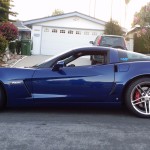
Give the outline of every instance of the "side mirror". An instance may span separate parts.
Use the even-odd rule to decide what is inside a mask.
[[[92,41],[88,42],[93,45],[95,43]]]
[[[63,61],[59,61],[53,66],[52,71],[59,71],[61,69],[59,68],[63,68],[65,66],[65,62]]]

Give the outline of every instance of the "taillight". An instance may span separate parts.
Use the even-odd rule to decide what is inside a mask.
[[[97,42],[97,45],[100,45],[101,41],[101,36],[100,36]]]

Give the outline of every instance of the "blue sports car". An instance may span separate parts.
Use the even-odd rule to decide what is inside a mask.
[[[28,68],[0,68],[0,108],[16,106],[41,106],[45,105],[47,106],[55,103],[58,104],[63,104],[67,103],[72,104],[99,104],[104,105],[104,104],[112,106],[121,104],[126,105],[128,109],[136,115],[140,117],[150,117],[150,57],[142,54],[112,48],[100,47],[82,47],[84,48],[79,48],[68,51],[67,52],[54,57],[38,65]],[[90,56],[95,56],[95,63],[91,65]]]

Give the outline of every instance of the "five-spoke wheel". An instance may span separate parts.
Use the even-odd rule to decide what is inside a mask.
[[[127,90],[126,97],[126,104],[129,109],[135,114],[141,117],[150,117],[150,79],[148,78],[143,78],[139,79],[131,83]]]

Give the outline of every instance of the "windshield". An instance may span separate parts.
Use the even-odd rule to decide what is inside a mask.
[[[44,61],[40,63],[33,66],[34,67],[40,67],[47,63],[48,62],[52,60],[54,60],[59,57],[67,53],[69,51],[65,51],[65,52],[59,54],[51,57],[48,59],[47,59]]]

